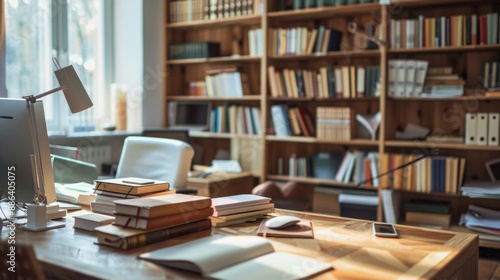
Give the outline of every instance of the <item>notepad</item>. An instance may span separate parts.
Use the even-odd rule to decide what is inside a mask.
[[[332,264],[306,257],[284,252],[275,252],[270,242],[264,238],[255,236],[230,236],[216,235],[165,248],[148,253],[141,254],[139,258],[169,267],[181,269],[199,273],[203,276],[218,279],[302,279],[309,278],[332,269]]]

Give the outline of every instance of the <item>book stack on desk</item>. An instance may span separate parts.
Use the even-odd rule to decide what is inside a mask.
[[[214,211],[213,215],[210,217],[213,227],[220,227],[252,221],[263,217],[267,214],[274,212],[274,204],[272,203],[270,198],[251,194],[241,194],[237,195],[214,198],[212,200],[212,207]]]
[[[108,225],[96,228],[98,241],[98,244],[107,245],[124,249],[128,249],[168,239],[168,238],[200,231],[211,228],[211,224],[208,218],[213,212],[211,205],[211,199],[207,197],[181,194],[172,194],[170,195],[158,196],[146,198],[130,199],[114,201],[116,205],[115,214],[115,220],[113,225]]]
[[[98,213],[112,215],[115,209],[115,200],[132,199],[174,194],[176,190],[169,190],[169,183],[162,181],[128,177],[129,178],[117,178],[102,180],[96,180],[94,188],[95,188],[96,197],[94,201],[90,203],[92,211]]]

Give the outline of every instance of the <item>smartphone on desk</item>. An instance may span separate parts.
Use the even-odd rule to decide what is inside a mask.
[[[382,223],[374,222],[373,225],[373,233],[375,236],[386,237],[397,237],[398,235],[397,231],[396,230],[392,224],[386,223]]]

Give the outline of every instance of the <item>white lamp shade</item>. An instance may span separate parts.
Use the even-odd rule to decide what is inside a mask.
[[[80,112],[94,106],[75,70],[71,64],[69,66],[55,70],[55,74],[61,87],[63,87],[63,91],[64,95],[72,113]]]

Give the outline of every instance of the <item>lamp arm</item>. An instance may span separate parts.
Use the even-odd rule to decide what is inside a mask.
[[[35,96],[32,95],[28,96],[23,96],[23,98],[32,103],[36,102],[36,100],[45,96],[49,95],[58,91],[64,90],[67,87],[61,86],[58,87],[53,89]]]

